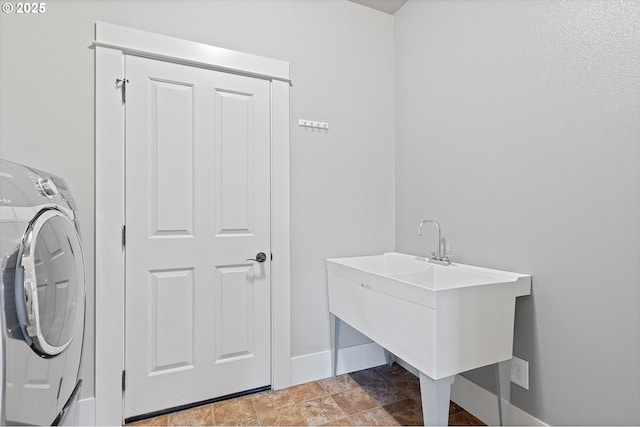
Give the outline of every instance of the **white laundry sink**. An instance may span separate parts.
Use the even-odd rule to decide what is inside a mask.
[[[381,255],[326,259],[330,312],[421,372],[421,384],[424,388],[423,376],[434,382],[445,379],[449,386],[456,374],[472,369],[509,360],[512,356],[515,304],[516,297],[530,294],[531,275],[502,271],[454,263],[445,266],[432,263],[424,258],[398,253],[386,253]],[[443,422],[440,418],[429,423]]]

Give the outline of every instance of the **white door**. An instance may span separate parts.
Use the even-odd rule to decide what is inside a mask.
[[[132,56],[126,56],[126,183],[126,324],[125,361],[126,373],[125,418],[269,385],[271,376],[270,319],[270,82],[264,80]],[[251,261],[260,251],[267,255],[264,262]]]

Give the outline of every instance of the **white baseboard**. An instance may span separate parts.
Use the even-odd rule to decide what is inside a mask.
[[[456,375],[455,380],[451,388],[451,400],[486,424],[492,426],[499,425],[499,418],[497,400],[497,396],[460,375]],[[549,426],[547,424],[510,403],[509,421],[509,425],[514,426]],[[396,359],[397,363],[417,376],[420,375],[418,371],[401,359]],[[503,405],[508,403],[503,400]]]
[[[488,425],[499,425],[499,420],[497,400],[497,396],[460,375],[457,375],[451,389],[451,400]],[[547,424],[510,403],[509,421],[509,425],[514,426],[549,426]]]
[[[325,351],[291,358],[291,385],[295,385],[330,377],[332,374],[332,351]],[[381,365],[385,363],[385,358],[383,349],[377,344],[372,342],[365,344],[339,349],[338,354],[338,360],[337,373],[341,374],[360,370]]]
[[[77,425],[82,426],[96,426],[95,411],[95,396],[90,398],[82,399],[78,401],[77,412],[77,416],[78,420]]]

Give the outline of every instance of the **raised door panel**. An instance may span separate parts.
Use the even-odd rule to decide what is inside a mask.
[[[249,94],[239,93],[216,89],[215,93],[216,101],[216,170],[217,194],[219,198],[217,220],[217,229],[219,234],[235,234],[250,233],[253,225],[253,154],[254,150],[253,125],[253,97]]]
[[[150,87],[149,117],[151,129],[151,146],[149,151],[150,175],[149,180],[152,207],[152,236],[189,236],[193,234],[194,213],[194,180],[193,173],[194,137],[193,88],[191,84],[180,82],[168,82],[151,79],[149,83]]]
[[[182,269],[178,270],[152,271],[149,276],[150,296],[149,300],[150,304],[148,322],[149,337],[150,375],[157,375],[170,373],[180,370],[193,368],[194,316],[194,275],[193,269]]]
[[[234,359],[253,356],[254,331],[253,306],[254,297],[252,284],[250,279],[252,266],[246,265],[218,267],[217,271],[215,288],[216,337],[216,354],[215,359],[216,363],[223,363]]]

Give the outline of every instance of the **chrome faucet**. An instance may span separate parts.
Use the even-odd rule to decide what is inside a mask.
[[[425,219],[419,224],[418,229],[418,236],[422,236],[422,228],[425,223],[431,223],[435,225],[437,229],[438,233],[438,246],[437,255],[434,253],[432,253],[432,257],[430,258],[430,262],[441,265],[447,265],[451,264],[450,260],[446,256],[446,247],[444,247],[444,242],[442,238],[441,232],[441,228],[437,221],[428,219]]]

